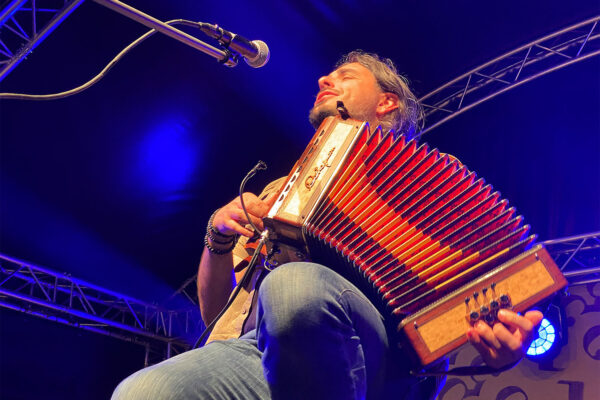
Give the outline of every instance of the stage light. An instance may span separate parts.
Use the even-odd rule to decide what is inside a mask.
[[[138,162],[136,167],[148,188],[163,193],[171,193],[179,191],[187,184],[198,166],[200,155],[200,148],[193,135],[189,122],[183,117],[170,117],[162,120],[151,128],[140,144]]]
[[[532,343],[527,351],[527,356],[540,356],[548,352],[552,347],[555,344],[557,332],[554,326],[548,319],[544,318],[541,323],[538,329],[538,338],[534,341]]]

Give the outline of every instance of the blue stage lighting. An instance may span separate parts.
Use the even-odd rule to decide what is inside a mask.
[[[200,157],[200,150],[188,123],[184,118],[167,118],[154,126],[147,134],[140,144],[140,155],[138,167],[148,187],[161,192],[171,193],[182,189],[189,181],[198,165]]]
[[[544,318],[541,323],[538,329],[538,338],[532,343],[527,351],[527,356],[539,356],[549,351],[555,342],[556,338],[556,329],[548,319]]]

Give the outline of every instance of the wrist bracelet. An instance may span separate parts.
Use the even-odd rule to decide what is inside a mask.
[[[206,236],[205,234],[204,244],[208,251],[214,254],[221,255],[227,254],[231,252],[234,248],[236,244],[236,241],[232,240],[231,242],[231,246],[225,249],[217,249],[211,245],[209,241],[209,237],[208,232]],[[219,242],[214,242],[217,243]]]
[[[210,238],[212,240],[216,243],[222,244],[226,244],[235,241],[237,235],[227,235],[220,232],[215,228],[213,224],[215,215],[221,209],[217,209],[211,216],[209,219],[207,227],[207,234]],[[218,236],[221,240],[217,239]]]
[[[222,245],[230,244],[234,242],[235,240],[235,236],[230,236],[232,237],[226,240],[220,240],[216,238],[211,234],[210,230],[208,230],[206,234],[210,240],[214,243]]]

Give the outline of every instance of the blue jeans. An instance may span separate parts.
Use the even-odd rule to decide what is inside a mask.
[[[213,342],[202,348],[189,351],[131,375],[118,386],[113,395],[113,399],[287,399],[380,399],[386,392],[392,394],[394,399],[428,397],[407,373],[393,361],[382,317],[368,299],[352,284],[328,268],[312,263],[289,263],[270,272],[261,284],[258,298],[257,329],[238,339]]]

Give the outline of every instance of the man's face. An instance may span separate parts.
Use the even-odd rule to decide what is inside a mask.
[[[336,109],[338,101],[342,101],[352,118],[368,121],[372,124],[377,124],[377,107],[381,100],[382,92],[370,70],[358,63],[349,63],[341,66],[328,75],[318,79],[319,89],[314,105],[309,114],[309,120],[316,129],[327,116],[339,115]]]

